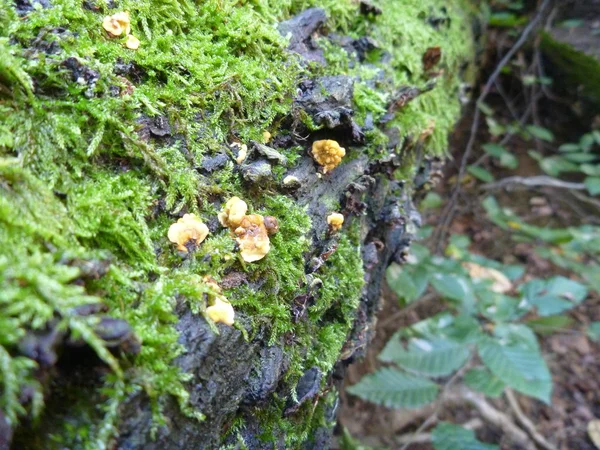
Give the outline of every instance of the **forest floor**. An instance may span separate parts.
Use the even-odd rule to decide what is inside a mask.
[[[563,330],[539,337],[542,351],[550,369],[554,385],[551,405],[519,395],[518,400],[523,411],[540,433],[560,450],[596,450],[587,433],[588,422],[600,416],[600,344],[592,341],[584,331],[589,322],[600,321],[600,295],[591,292],[585,301],[567,313],[572,324]],[[482,206],[482,199],[489,194],[475,179],[468,180],[468,175],[461,184],[459,199],[448,231],[448,235],[463,234],[471,239],[470,252],[508,264],[523,264],[527,275],[544,277],[569,274],[537,255],[533,243],[515,241],[511,232],[500,228],[490,221]],[[424,421],[432,416],[435,407],[428,406],[415,410],[394,410],[374,405],[343,392],[339,424],[364,446],[381,449],[433,450],[429,442],[413,442],[406,448],[405,441]],[[575,226],[596,222],[597,206],[580,202],[570,190],[547,187],[521,188],[510,191],[497,189],[493,193],[500,204],[511,209],[527,222],[542,226]],[[395,294],[388,287],[383,294],[383,305],[379,314],[375,337],[364,360],[349,367],[345,384],[350,386],[382,365],[376,357],[391,336],[398,330],[430,317],[442,308],[435,295],[431,301],[416,302],[409,307],[402,306]],[[423,210],[423,224],[439,228],[443,220],[444,206],[450,201],[473,119],[472,107],[462,119],[451,139],[452,159],[446,163],[443,173],[434,190],[442,199],[440,208]],[[535,119],[553,132],[558,141],[571,142],[579,114],[573,106],[577,101],[572,98],[559,102],[544,97],[538,105]],[[518,168],[509,170],[488,160],[483,166],[498,180],[511,176],[530,177],[544,174],[528,153],[534,144],[516,135],[505,147],[519,160]],[[477,413],[467,406],[442,410],[437,419],[463,424],[471,421],[480,440],[499,444],[504,450],[519,450],[506,442],[499,429],[477,420]],[[496,113],[507,115],[506,97],[494,89],[489,103]],[[483,126],[483,131],[478,132],[473,160],[486,159],[481,146],[490,139]],[[498,410],[510,413],[511,409],[505,397],[489,400]],[[436,247],[432,237],[423,242],[431,248]],[[504,88],[510,93],[511,82],[504,79]],[[545,143],[535,142],[538,147],[544,147]],[[553,151],[546,145],[545,152]]]

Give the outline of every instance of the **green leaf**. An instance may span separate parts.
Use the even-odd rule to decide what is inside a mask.
[[[463,365],[469,357],[470,353],[469,349],[465,345],[445,339],[434,339],[412,338],[408,344],[408,349],[405,349],[400,339],[391,338],[379,356],[379,359],[386,362],[393,362],[399,365],[403,368],[429,376],[435,377],[446,376],[452,373]]]
[[[588,335],[593,341],[600,342],[600,322],[596,321],[597,322],[592,322],[588,327],[587,333]]]
[[[521,291],[524,296],[524,300],[530,305],[536,307],[539,315],[544,316],[548,316],[555,315],[572,308],[584,300],[588,293],[587,287],[581,283],[561,276],[557,276],[545,281],[537,279],[532,280],[521,286]]]
[[[567,329],[574,322],[569,316],[555,315],[554,316],[550,316],[532,319],[528,320],[527,325],[533,329],[537,333],[541,335],[547,335],[555,333],[557,331]]]
[[[569,161],[576,163],[588,163],[593,161],[597,159],[597,156],[593,154],[589,153],[577,152],[579,153],[569,153],[564,155],[564,158]]]
[[[564,172],[578,172],[579,166],[571,162],[560,156],[554,156],[552,157],[543,158],[540,162],[540,166],[543,171],[549,175],[554,176],[558,176]]]
[[[558,150],[562,152],[575,152],[580,151],[581,147],[577,144],[573,143],[567,143],[560,146],[559,146]]]
[[[474,390],[483,394],[489,397],[496,398],[500,396],[504,391],[505,385],[501,380],[492,374],[489,370],[484,367],[477,367],[470,370],[466,373],[464,378],[465,384]]]
[[[551,131],[543,127],[538,126],[534,125],[529,125],[525,128],[531,135],[538,139],[543,140],[548,142],[552,142],[554,140],[554,136]]]
[[[500,165],[507,168],[514,169],[518,167],[518,160],[513,154],[508,151],[502,146],[498,144],[493,143],[490,143],[483,145],[484,151],[494,157],[499,159]]]
[[[442,205],[443,201],[440,195],[434,192],[428,192],[427,194],[420,203],[421,208],[426,209],[433,209],[438,208]]]
[[[490,338],[480,341],[478,346],[481,359],[494,375],[507,385],[522,393],[539,399],[549,404],[552,390],[552,382],[550,373],[544,360],[539,352],[523,345],[503,345]]]
[[[385,367],[373,374],[364,377],[356,384],[347,388],[348,392],[370,402],[391,408],[417,408],[430,403],[437,397],[439,389],[437,384],[423,377],[417,377],[409,375],[395,369]]]
[[[494,181],[494,176],[487,170],[477,166],[472,165],[468,166],[467,171],[473,176],[481,181],[485,182],[486,183],[490,183]]]
[[[435,428],[432,433],[432,442],[435,450],[499,450],[499,446],[483,443],[476,439],[474,432],[466,429],[460,426],[445,422],[440,422]]]
[[[444,298],[461,302],[466,309],[471,309],[475,303],[475,299],[472,287],[470,282],[466,277],[456,274],[434,273],[430,281],[435,290]]]
[[[594,196],[600,194],[600,177],[586,177],[584,181],[584,183],[589,193]]]
[[[390,287],[396,294],[400,298],[404,300],[408,303],[418,299],[423,293],[427,287],[428,283],[428,274],[424,268],[405,265],[401,266],[397,264],[393,264],[387,269],[386,278]]]

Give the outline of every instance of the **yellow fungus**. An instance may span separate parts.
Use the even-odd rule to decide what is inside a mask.
[[[327,217],[327,223],[328,223],[331,230],[335,232],[339,230],[342,226],[344,222],[344,217],[341,213],[334,212]]]
[[[129,35],[125,43],[126,47],[132,50],[136,50],[140,47],[140,43],[139,39],[132,35]]]
[[[320,140],[314,142],[312,146],[312,155],[316,162],[322,166],[323,166],[323,172],[326,173],[332,170],[339,165],[346,153],[344,148],[340,147],[337,141],[331,140]]]
[[[235,230],[236,240],[240,248],[240,253],[245,262],[251,262],[257,261],[263,258],[267,255],[270,249],[270,242],[267,230],[265,226],[263,217],[256,214],[252,214],[244,217],[239,226]]]
[[[206,308],[206,312],[207,316],[215,323],[223,323],[230,326],[234,324],[234,319],[235,313],[232,305],[228,302],[224,300],[219,296],[216,296],[214,300],[214,304]]]
[[[267,143],[271,140],[272,136],[270,132],[265,130],[263,133],[263,143]]]
[[[219,222],[225,227],[229,227],[232,231],[239,226],[247,212],[248,208],[246,203],[238,197],[234,196],[226,203],[224,208],[218,215]]]
[[[124,32],[125,36],[130,34],[130,21],[129,12],[125,11],[126,12],[119,12],[111,16],[106,16],[103,21],[103,27],[112,37],[121,36]]]
[[[198,218],[193,214],[186,214],[168,228],[168,239],[177,245],[178,250],[187,253],[189,244],[198,245],[206,238],[209,233],[208,227]]]

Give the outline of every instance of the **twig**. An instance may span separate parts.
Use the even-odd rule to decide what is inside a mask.
[[[568,182],[547,176],[534,176],[528,177],[512,176],[500,180],[496,182],[486,184],[481,187],[487,190],[494,190],[504,188],[508,188],[511,186],[517,185],[527,187],[548,187],[561,188],[573,190],[587,190],[583,183]]]
[[[503,68],[507,65],[518,50],[524,45],[530,34],[534,30],[541,19],[546,8],[551,2],[551,0],[544,0],[535,16],[526,27],[517,41],[509,51],[505,55],[499,63],[487,81],[475,103],[475,110],[469,138],[465,151],[461,160],[461,164],[452,195],[448,204],[444,211],[444,219],[437,237],[436,251],[439,251],[441,244],[454,215],[454,211],[462,179],[466,171],[468,160],[472,152],[480,124],[481,112],[480,106],[488,95],[496,79],[500,74]]]
[[[405,307],[401,308],[390,316],[380,322],[376,325],[380,327],[385,327],[390,324],[394,322],[401,317],[408,315],[408,313],[412,312],[413,310],[434,299],[437,298],[437,294],[430,293],[424,295],[418,299],[412,302]]]
[[[472,391],[461,385],[460,388],[446,394],[446,398],[447,402],[460,403],[466,402],[476,409],[485,421],[501,429],[504,434],[508,436],[516,443],[520,445],[527,450],[537,450],[535,445],[526,433],[513,422],[509,416],[498,410],[488,403],[483,396]]]
[[[558,448],[546,440],[537,430],[535,426],[522,410],[514,394],[511,389],[506,389],[505,393],[509,403],[518,420],[537,444],[547,450],[558,450]]]

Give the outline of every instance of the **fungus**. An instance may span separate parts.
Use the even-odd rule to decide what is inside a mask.
[[[238,164],[242,164],[245,160],[247,156],[248,150],[247,145],[234,142],[229,146],[235,149],[239,149],[237,155],[235,159]]]
[[[207,316],[215,323],[223,323],[230,326],[234,324],[234,319],[235,313],[233,307],[229,302],[224,300],[221,296],[215,296],[213,305],[207,307],[206,312]]]
[[[278,222],[276,218],[272,216],[265,216],[264,219],[264,224],[267,231],[267,234],[270,236],[277,233],[279,230],[279,226]]]
[[[236,240],[239,245],[242,258],[247,262],[252,262],[257,261],[263,258],[267,255],[270,249],[270,243],[267,230],[265,226],[263,217],[256,214],[252,214],[244,217],[239,226],[234,231],[236,236]]]
[[[248,209],[247,204],[236,195],[226,202],[224,209],[218,214],[219,221],[224,227],[228,227],[232,230],[236,229],[240,224],[244,218]]]
[[[336,232],[341,229],[342,226],[344,221],[344,217],[341,213],[334,212],[327,217],[327,222],[329,226],[331,231]]]
[[[321,140],[313,142],[312,153],[313,157],[323,168],[323,172],[326,173],[332,170],[339,165],[346,152],[344,148],[340,147],[339,142],[332,140]]]
[[[271,141],[272,136],[270,132],[265,130],[263,133],[263,143],[269,143],[270,139]]]
[[[283,184],[286,186],[296,186],[300,185],[300,181],[297,176],[287,175],[283,180]]]
[[[128,36],[130,32],[130,21],[129,12],[125,11],[126,12],[119,12],[111,16],[106,16],[103,21],[103,28],[108,32],[111,37],[121,36],[124,32]]]
[[[124,45],[128,48],[132,50],[136,50],[140,47],[140,43],[139,39],[132,35],[129,35]]]
[[[168,239],[172,242],[177,244],[178,250],[187,253],[189,244],[192,243],[197,246],[206,238],[209,233],[208,227],[198,218],[193,214],[186,214],[168,228]]]

